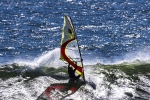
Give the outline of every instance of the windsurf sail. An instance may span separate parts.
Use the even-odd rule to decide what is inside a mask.
[[[61,43],[60,52],[60,56],[61,60],[70,64],[73,69],[77,67],[76,73],[77,75],[81,75],[84,81],[85,81],[83,66],[82,58],[80,50],[78,43],[77,37],[72,23],[71,18],[67,17],[69,16],[64,16],[64,22],[62,30],[62,36]]]

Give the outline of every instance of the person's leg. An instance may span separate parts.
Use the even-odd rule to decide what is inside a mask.
[[[69,83],[74,83],[75,79],[71,78],[70,78],[68,82]]]

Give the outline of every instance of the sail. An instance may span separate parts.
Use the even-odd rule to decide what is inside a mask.
[[[65,62],[69,63],[73,69],[77,67],[76,73],[79,75],[82,75],[83,79],[84,79],[83,65],[80,51],[78,44],[77,38],[75,33],[74,28],[72,24],[72,22],[70,18],[66,16],[64,16],[64,23],[62,31],[61,47],[60,48],[60,56],[61,60],[63,60]]]

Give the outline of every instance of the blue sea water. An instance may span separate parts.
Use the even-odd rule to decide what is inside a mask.
[[[72,19],[78,39],[83,59],[85,65],[106,64],[116,64],[126,62],[132,62],[137,60],[141,62],[149,63],[150,61],[150,11],[150,0],[1,0],[0,3],[0,64],[1,66],[15,63],[19,63],[21,61],[26,62],[30,61],[31,63],[35,62],[45,63],[45,61],[50,62],[48,66],[52,66],[59,65],[59,62],[55,62],[56,57],[49,59],[49,57],[54,50],[54,53],[59,53],[59,50],[61,38],[61,32],[63,24],[63,16],[66,15]],[[108,100],[116,100],[112,98],[114,97],[109,97]],[[6,97],[0,95],[1,98],[5,99]],[[100,100],[107,100],[106,98]],[[150,91],[148,88],[148,94]],[[2,90],[1,93],[5,93]],[[98,89],[101,90],[102,88]]]
[[[63,16],[67,15],[72,18],[79,41],[80,46],[83,47],[82,52],[84,57],[98,58],[101,62],[105,61],[114,62],[114,59],[120,60],[124,60],[126,55],[130,53],[134,55],[129,58],[135,58],[139,52],[146,54],[149,53],[149,49],[150,25],[149,18],[150,2],[145,0],[135,0],[137,1],[129,0],[99,0],[101,1],[93,0],[83,0],[79,1],[73,0],[52,1],[46,0],[42,1],[38,0],[29,1],[31,0],[16,1],[18,0],[8,0],[0,2],[0,49],[0,59],[1,63],[7,62],[22,58],[27,59],[33,59],[39,55],[43,52],[51,50],[60,46],[61,32],[62,27],[63,23]]]

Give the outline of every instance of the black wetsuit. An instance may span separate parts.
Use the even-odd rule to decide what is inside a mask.
[[[68,71],[69,77],[70,77],[69,82],[73,82],[77,80],[78,78],[79,80],[80,75],[76,76],[75,77],[75,72],[77,68],[77,65],[76,68],[73,70],[72,66],[71,68],[69,63],[68,67]]]

